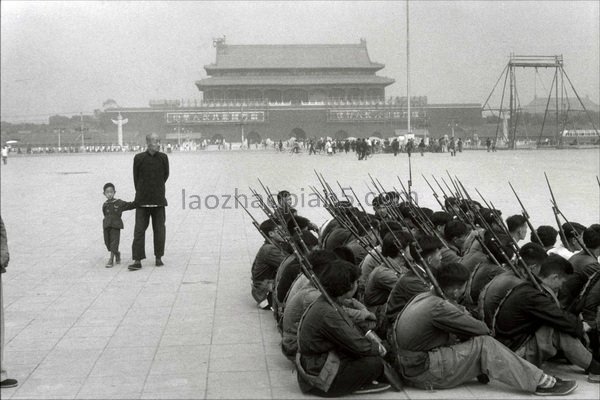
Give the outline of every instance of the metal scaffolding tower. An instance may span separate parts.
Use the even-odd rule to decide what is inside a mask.
[[[509,61],[501,73],[490,94],[483,105],[483,111],[488,110],[494,115],[498,110],[498,120],[496,130],[496,140],[499,132],[500,125],[504,120],[508,120],[507,138],[510,149],[514,149],[517,138],[517,128],[521,111],[518,95],[516,75],[516,70],[520,68],[534,68],[536,72],[540,68],[554,68],[554,76],[548,94],[544,116],[538,141],[539,145],[547,118],[553,89],[555,96],[555,119],[556,123],[555,136],[555,143],[560,144],[562,136],[561,132],[566,126],[570,104],[568,104],[567,88],[564,78],[575,95],[581,107],[588,117],[597,135],[600,136],[593,120],[572,83],[564,68],[562,55],[545,56],[525,55],[515,55],[511,52]],[[489,102],[497,87],[503,76],[504,81],[499,109],[491,108]],[[506,109],[504,103],[508,83],[508,104]]]

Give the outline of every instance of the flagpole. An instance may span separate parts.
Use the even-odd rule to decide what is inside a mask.
[[[410,88],[410,57],[409,34],[409,0],[406,0],[406,41],[407,63],[407,106],[408,106],[407,110],[408,112],[407,135],[411,133],[411,111]]]
[[[407,125],[407,144],[409,139],[408,139],[411,132],[411,112],[410,89],[410,58],[409,35],[409,0],[406,0],[406,41],[407,63]],[[409,162],[409,177],[408,184],[409,196],[413,197],[412,196],[412,169],[410,157],[412,150],[408,152]]]

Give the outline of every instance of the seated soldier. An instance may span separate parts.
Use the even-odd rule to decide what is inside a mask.
[[[355,207],[349,206],[351,207],[343,207],[338,209],[339,215],[339,221],[337,221],[337,227],[331,229],[323,239],[322,244],[322,248],[332,250],[337,247],[345,246],[355,239],[355,234],[362,236],[366,234],[368,224],[360,211]]]
[[[378,226],[374,216],[363,213],[356,213],[353,218],[356,233],[362,238],[360,240],[355,236],[351,237],[349,241],[344,245],[351,249],[354,254],[356,262],[360,265],[368,253],[369,247],[365,248],[365,243],[369,244],[373,244],[377,242],[376,233]]]
[[[508,230],[516,243],[526,238],[527,234],[528,227],[527,220],[523,215],[518,214],[510,216],[506,219],[506,223]]]
[[[493,332],[495,323],[494,316],[495,311],[498,305],[511,289],[524,282],[524,280],[517,276],[511,268],[494,277],[484,288],[481,292],[478,301],[477,316],[484,321]],[[530,269],[533,275],[537,276],[541,265],[548,256],[542,246],[534,243],[526,243],[519,251],[520,255]]]
[[[307,276],[304,275],[308,283],[294,294],[291,298],[287,298],[287,305],[283,311],[282,326],[282,352],[288,357],[295,357],[297,349],[297,327],[303,312],[320,294],[318,290],[310,281]],[[328,264],[337,259],[337,257],[333,252],[326,250],[316,250],[309,254],[308,259],[313,269],[314,274],[319,278],[321,272],[326,268]]]
[[[531,270],[534,275],[536,275],[539,273],[539,269],[542,263],[548,256],[546,249],[542,245],[531,242],[521,247],[519,251],[519,254],[524,261]]]
[[[570,223],[565,222],[562,226],[564,231],[569,248],[573,251],[573,255],[583,249],[577,239],[578,234],[581,237],[586,228],[585,226],[579,223],[575,222],[568,222]]]
[[[532,232],[530,236],[530,241],[541,245],[547,252],[554,247],[556,243],[558,235],[558,231],[554,227],[547,225],[540,225],[536,230],[537,235],[541,241],[541,243],[538,243],[536,236]]]
[[[281,190],[277,195],[277,207],[284,217],[287,222],[293,217],[299,217],[297,211],[293,206],[295,202],[296,196],[291,194],[288,190]],[[306,229],[318,233],[320,229],[316,225],[308,220],[306,220]]]
[[[394,233],[388,233],[383,239],[382,252],[382,256],[386,258],[391,267],[384,263],[381,264],[372,271],[367,281],[364,296],[364,303],[370,310],[375,312],[376,307],[385,304],[392,289],[399,278],[408,271],[396,241],[397,239],[405,253],[408,252],[409,236],[402,232],[396,232]]]
[[[297,293],[311,283],[307,276],[303,274],[299,274],[292,284],[292,285],[287,294],[286,299],[291,299]],[[355,264],[354,256],[351,250],[343,246],[333,249],[333,253],[339,258],[350,263]]]
[[[277,327],[281,333],[281,321],[284,311],[287,294],[293,283],[300,273],[301,268],[299,262],[294,254],[289,254],[282,262],[277,271],[274,283],[272,300],[273,304],[272,306],[274,313],[274,317],[277,322]]]
[[[508,270],[494,277],[484,288],[481,292],[479,297],[477,310],[472,313],[477,316],[476,317],[484,321],[493,333],[495,327],[495,314],[498,305],[507,294],[515,287],[525,282],[522,278],[516,275],[513,270]]]
[[[324,241],[329,235],[332,231],[338,228],[342,228],[341,224],[336,218],[332,218],[323,224],[320,229],[319,241],[319,245],[324,249]],[[345,212],[345,210],[352,207],[351,203],[347,201],[338,201],[333,206],[336,210],[336,212]]]
[[[508,264],[514,253],[512,247],[508,244],[510,240],[506,235],[496,234],[501,243],[499,243],[493,235],[486,231],[484,238],[484,244],[491,253],[487,255],[485,260],[482,261],[473,268],[469,277],[463,299],[461,303],[472,312],[476,313],[475,308],[478,302],[479,295],[483,289],[493,278],[509,269]],[[493,261],[493,258],[502,264],[500,266]]]
[[[600,360],[600,271],[596,271],[587,281],[578,297],[574,303],[572,310],[575,315],[581,314],[583,321],[587,323],[591,328],[588,332],[588,336],[590,341],[590,349],[595,360]]]
[[[394,336],[396,351],[396,364],[400,374],[409,385],[426,390],[448,389],[473,380],[484,374],[491,378],[523,391],[544,395],[564,395],[573,391],[577,385],[575,381],[565,381],[546,374],[535,366],[517,356],[503,345],[488,335],[489,331],[484,323],[475,319],[464,309],[456,305],[456,300],[462,296],[470,271],[461,264],[449,264],[441,267],[436,274],[437,280],[446,300],[433,290],[418,295],[409,302],[397,318],[394,328]]]
[[[431,221],[432,215],[433,217],[434,212],[432,209],[425,207],[418,207],[419,213],[420,214],[422,215],[422,219],[425,219],[425,217],[427,221]]]
[[[392,220],[393,218],[391,213],[391,209],[392,205],[388,202],[386,203],[384,198],[385,194],[381,193],[373,199],[371,206],[372,205],[375,216],[379,219]]]
[[[301,317],[310,304],[319,297],[320,293],[313,283],[309,283],[288,299],[283,315],[282,327],[282,351],[285,356],[293,360],[297,351],[297,332]],[[374,314],[368,311],[365,306],[354,299],[348,299],[343,304],[344,309],[351,319],[358,327],[362,327],[366,331],[375,327],[376,318]],[[329,264],[335,260],[340,259],[335,253],[327,250],[315,250],[309,254],[309,261],[317,278],[319,278],[322,271],[327,268]]]
[[[430,219],[433,225],[435,230],[442,236],[444,236],[444,228],[448,222],[452,221],[452,216],[448,213],[444,211],[438,211],[433,213]]]
[[[444,201],[444,206],[447,211],[453,218],[462,215],[460,212],[460,205],[458,200],[454,197],[446,197]]]
[[[344,227],[337,227],[332,230],[327,236],[327,237],[323,239],[322,248],[325,249],[331,250],[337,247],[345,246],[347,244],[354,238],[352,232]]]
[[[283,190],[277,193],[277,206],[283,214],[287,216],[291,214],[295,216],[297,215],[297,211],[292,205],[293,201],[292,196],[290,192],[286,190]]]
[[[465,199],[463,199],[459,201],[459,207],[462,211],[462,214],[465,215],[468,220],[472,220],[474,219],[476,214],[476,210],[480,210],[481,209],[481,205],[477,202],[471,200]]]
[[[359,265],[361,271],[361,275],[359,279],[359,293],[364,293],[364,288],[370,274],[380,263],[376,257],[370,251]],[[394,221],[386,221],[385,223],[381,223],[379,227],[379,237],[383,239],[390,230],[397,232],[402,230],[402,226],[398,222]],[[373,251],[380,253],[381,251],[381,246],[377,246]]]
[[[466,241],[465,248],[468,249],[462,253],[464,254],[461,263],[472,271],[475,266],[479,263],[488,260],[488,253],[482,247],[480,241],[484,241],[485,230],[481,229],[474,230],[468,239]],[[480,213],[485,223],[480,220],[480,225],[489,225],[496,234],[504,234],[504,231],[498,223],[498,221],[493,211],[488,209],[482,209]],[[475,237],[475,233],[479,237],[479,241]]]
[[[591,352],[587,350],[580,340],[585,337],[584,330],[585,325],[574,315],[561,309],[557,300],[554,295],[573,272],[571,264],[559,256],[554,255],[548,257],[541,265],[538,277],[541,285],[546,291],[539,291],[530,281],[525,281],[513,288],[494,308],[495,319],[494,336],[500,341],[525,359],[537,365],[554,356],[560,349],[568,360],[588,373],[590,381],[598,381],[600,370],[600,363],[593,359]]]
[[[273,242],[265,241],[258,252],[252,265],[251,273],[252,277],[252,295],[260,308],[267,310],[271,308],[272,302],[271,298],[275,276],[280,265],[288,255],[277,246],[282,244],[283,240],[278,230],[279,228],[276,223],[269,219],[260,224],[260,230]]]
[[[396,208],[400,201],[400,195],[396,192],[384,192],[386,193],[381,193],[373,199],[372,204],[374,212],[378,219],[393,220],[395,219]]]
[[[273,302],[274,316],[279,325],[280,320],[285,304],[285,300],[287,293],[300,272],[300,266],[293,253],[284,260],[278,269],[274,282],[274,291]],[[318,244],[317,238],[308,230],[310,222],[308,219],[298,216],[293,220],[289,220],[287,226],[288,231],[293,233],[293,238],[301,250],[303,247],[302,242],[308,247],[309,251],[315,248]],[[295,230],[297,224],[301,231],[301,236],[299,237]]]
[[[581,250],[573,255],[569,260],[573,267],[574,273],[565,283],[561,289],[559,299],[564,307],[570,307],[581,291],[586,283],[593,274],[600,270],[600,263],[597,261],[600,254],[600,225],[595,224],[583,231],[582,239],[584,244],[587,248],[594,256],[588,255],[586,251]]]
[[[548,250],[548,255],[556,254],[568,260],[578,251],[581,250],[581,247],[577,241],[575,236],[582,234],[586,227],[576,222],[572,222],[568,223],[563,223],[562,228],[565,237],[566,243],[563,243],[563,240],[559,241],[552,249]]]
[[[442,242],[435,236],[425,236],[419,240],[419,245],[421,249],[421,256],[416,251],[414,245],[410,245],[410,252],[414,261],[414,265],[417,271],[418,275],[411,269],[397,281],[388,298],[386,305],[386,322],[388,332],[386,336],[391,343],[389,331],[392,328],[397,316],[411,299],[418,294],[430,290],[431,286],[423,266],[424,262],[431,268],[434,275],[441,264],[441,250],[443,246]]]
[[[463,247],[470,232],[466,224],[459,220],[451,221],[446,224],[444,232],[444,237],[449,248],[442,248],[442,258],[441,263],[446,264],[458,262],[462,262],[463,252]]]
[[[385,348],[379,343],[366,337],[353,326],[341,306],[344,301],[353,297],[358,285],[359,270],[355,265],[336,259],[320,275],[322,285],[335,305],[330,304],[324,296],[320,295],[308,308],[302,317],[298,330],[298,352],[296,356],[296,365],[298,372],[298,382],[302,392],[324,397],[335,397],[351,394],[370,393],[389,389],[390,385],[381,383],[384,379],[384,363],[382,357],[386,352]]]

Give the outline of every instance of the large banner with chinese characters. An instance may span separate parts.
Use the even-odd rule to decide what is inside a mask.
[[[374,120],[398,120],[407,119],[408,116],[407,111],[378,109],[336,109],[334,110],[328,110],[327,120],[330,122],[351,121]],[[427,113],[423,110],[411,111],[411,117],[418,118],[425,118]]]
[[[166,119],[168,124],[195,124],[218,123],[264,123],[266,119],[265,111],[203,111],[199,112],[182,112],[166,113]]]

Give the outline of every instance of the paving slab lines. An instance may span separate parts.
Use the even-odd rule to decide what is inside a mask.
[[[106,254],[102,240],[101,222],[102,186],[107,180],[116,184],[118,198],[132,200],[131,154],[116,154],[11,158],[7,166],[1,166],[1,194],[2,216],[7,226],[11,256],[8,272],[3,276],[7,346],[4,359],[10,375],[20,381],[17,388],[2,390],[2,399],[84,399],[306,398],[300,393],[292,366],[280,353],[278,336],[271,313],[256,309],[250,294],[250,264],[261,242],[242,209],[191,209],[182,207],[182,188],[189,194],[218,195],[239,191],[248,194],[247,185],[257,186],[257,176],[273,188],[307,192],[313,183],[312,168],[320,169],[327,176],[363,188],[368,171],[380,176],[383,183],[393,185],[397,172],[385,175],[385,165],[394,157],[371,158],[365,165],[344,154],[333,161],[325,157],[303,158],[273,153],[171,154],[171,176],[168,182],[167,238],[164,268],[153,267],[153,258],[145,260],[141,271],[128,272],[134,220],[133,212],[125,212],[121,244],[123,264],[105,269]],[[484,386],[474,382],[452,390],[422,391],[408,388],[399,393],[389,392],[360,398],[399,399],[435,398],[492,399],[532,398],[495,382]],[[570,398],[598,398],[598,385],[590,384],[571,366],[557,366],[550,371],[579,381],[579,388]],[[300,212],[319,223],[327,218],[324,210],[305,207]],[[463,159],[454,172],[474,182]],[[441,173],[448,167],[432,154],[430,167]],[[152,256],[152,236],[150,228],[146,240],[147,255]],[[507,193],[497,201],[517,208]],[[57,173],[84,170],[90,173],[72,176]],[[285,166],[294,179],[273,167]],[[562,191],[557,195],[566,202],[569,194]],[[491,186],[481,189],[483,193],[493,195]],[[515,186],[525,189],[527,181]],[[590,170],[590,180],[598,173]]]

